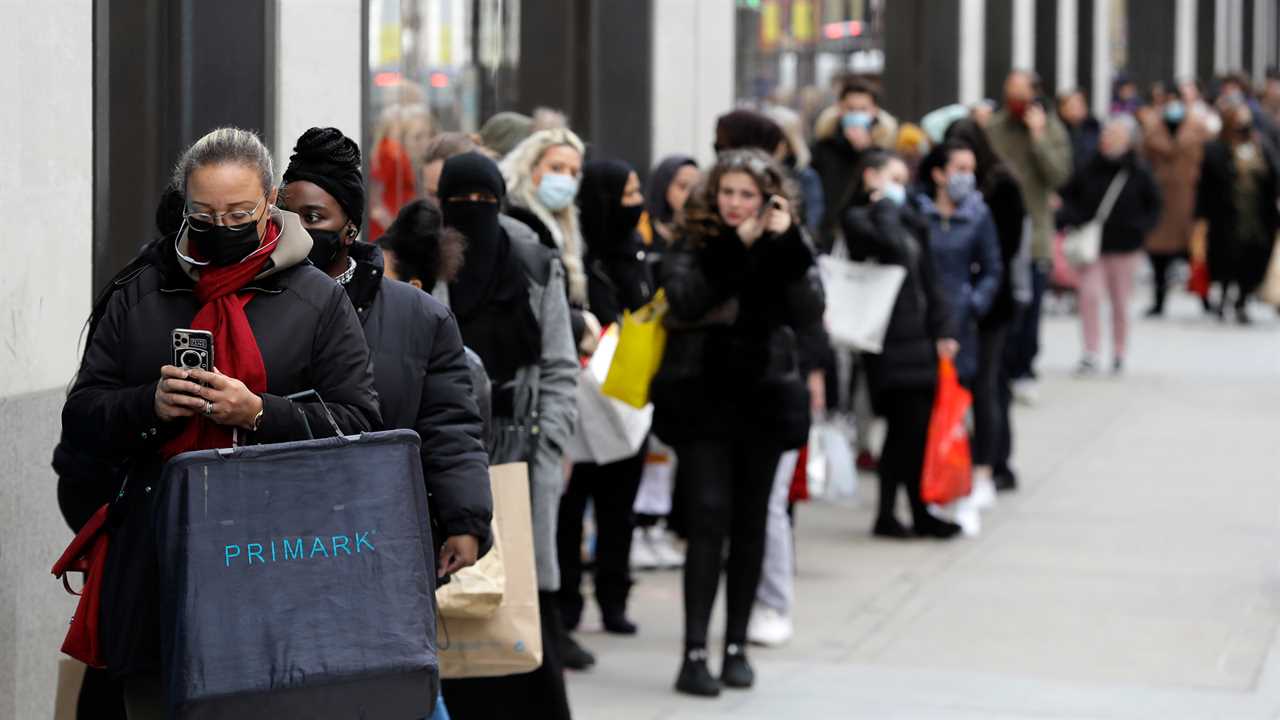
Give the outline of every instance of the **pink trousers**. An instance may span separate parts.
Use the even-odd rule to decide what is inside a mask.
[[[1105,254],[1097,261],[1079,269],[1079,283],[1078,288],[1079,310],[1083,331],[1085,355],[1095,358],[1099,357],[1101,341],[1101,327],[1100,314],[1104,291],[1108,299],[1111,312],[1114,351],[1116,359],[1125,357],[1128,328],[1128,306],[1134,283],[1134,277],[1141,253],[1136,251],[1131,253],[1117,254]]]

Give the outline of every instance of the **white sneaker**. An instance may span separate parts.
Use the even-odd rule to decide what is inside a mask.
[[[630,553],[630,565],[633,570],[651,570],[659,568],[661,565],[652,548],[644,528],[635,528]]]
[[[981,530],[981,518],[978,506],[971,495],[960,499],[951,504],[952,517],[954,522],[961,526],[962,533],[967,537],[975,537],[979,535]]]
[[[654,557],[658,567],[665,569],[678,569],[683,567],[685,560],[684,553],[677,548],[671,534],[660,526],[655,525],[648,530],[647,540],[650,551]]]
[[[978,510],[987,510],[996,506],[997,494],[993,477],[989,475],[975,475],[970,496],[971,500]]]
[[[1038,383],[1035,379],[1028,378],[1011,381],[1011,391],[1014,398],[1017,402],[1023,405],[1032,406],[1038,404],[1040,397],[1039,387]]]
[[[793,623],[789,616],[773,608],[756,605],[750,619],[747,634],[749,643],[769,647],[777,647],[785,644],[790,641],[794,633]]]

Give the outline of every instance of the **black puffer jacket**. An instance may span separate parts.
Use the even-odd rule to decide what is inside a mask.
[[[873,204],[857,203],[843,215],[843,227],[853,260],[873,260],[906,268],[907,274],[894,306],[881,355],[865,355],[872,395],[878,397],[887,391],[899,389],[928,389],[936,386],[938,359],[935,342],[943,337],[949,315],[941,290],[935,277],[934,264],[929,254],[928,229],[924,222],[910,210],[884,198]]]
[[[127,466],[127,491],[112,509],[110,542],[102,599],[103,640],[109,670],[119,674],[157,671],[159,664],[157,565],[151,515],[162,464],[161,447],[182,428],[180,423],[163,423],[155,416],[154,399],[160,366],[173,363],[172,329],[189,327],[200,305],[192,292],[194,282],[169,252],[162,263],[145,265],[113,294],[93,336],[63,410],[62,443],[84,458],[113,458]],[[313,388],[321,394],[344,434],[380,429],[382,423],[369,365],[369,356],[356,314],[341,287],[321,271],[304,262],[312,242],[295,214],[279,211],[273,214],[283,229],[269,268],[246,288],[256,295],[244,309],[259,345],[268,377],[261,430],[242,440],[253,444],[307,439],[307,424],[320,434],[329,425],[319,404],[290,401],[284,396]],[[95,495],[99,488],[86,488],[84,492]]]
[[[784,447],[799,447],[794,441],[806,433],[809,421],[809,394],[800,376],[796,333],[821,322],[826,303],[820,284],[809,271],[815,262],[811,250],[794,224],[783,236],[765,235],[748,250],[730,227],[719,227],[718,233],[705,238],[683,237],[664,258],[662,282],[670,306],[666,352],[650,392],[656,409],[655,432],[669,442],[764,435],[773,440],[783,438]]]
[[[386,429],[414,429],[422,439],[421,454],[437,549],[448,536],[467,534],[479,537],[482,555],[491,544],[492,499],[489,482],[488,457],[484,447],[482,422],[474,398],[472,381],[456,319],[445,305],[416,287],[384,277],[382,252],[373,245],[357,242],[351,248],[351,256],[358,262],[355,275],[345,288],[358,313],[370,351],[375,384]]]

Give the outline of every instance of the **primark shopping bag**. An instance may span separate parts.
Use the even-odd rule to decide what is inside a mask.
[[[233,718],[240,720],[291,718],[420,718],[431,715],[438,686],[438,663],[435,651],[434,572],[419,437],[411,430],[399,430],[344,437],[186,453],[173,458],[165,467],[156,520],[162,608],[163,679],[171,717],[184,719]]]

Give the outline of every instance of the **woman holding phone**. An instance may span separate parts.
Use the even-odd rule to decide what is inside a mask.
[[[341,286],[305,261],[313,242],[296,215],[276,209],[271,155],[255,134],[235,128],[219,128],[200,139],[181,156],[173,182],[185,201],[182,229],[168,242],[160,243],[110,298],[88,346],[63,411],[63,441],[97,457],[121,457],[128,469],[124,491],[114,502],[111,536],[102,592],[101,634],[108,671],[123,678],[128,718],[164,718],[164,694],[160,683],[159,592],[152,521],[155,486],[165,462],[178,453],[249,443],[273,443],[308,438],[308,426],[321,432],[330,425],[320,404],[295,402],[287,396],[312,389],[324,400],[342,433],[379,429],[381,420],[360,323]],[[213,340],[211,371],[174,366],[174,329],[206,330]]]
[[[691,193],[680,226],[680,236],[663,263],[661,278],[669,303],[669,335],[662,365],[652,384],[656,433],[675,447],[681,463],[679,490],[687,516],[688,551],[684,573],[685,651],[676,689],[689,695],[716,696],[722,687],[750,688],[755,675],[746,657],[747,627],[762,567],[768,502],[778,459],[797,429],[808,428],[808,399],[796,360],[796,331],[820,322],[825,305],[820,286],[809,282],[814,256],[795,224],[783,187],[783,171],[760,150],[735,150],[722,153],[705,182]],[[727,619],[723,668],[718,681],[708,669],[708,626],[722,571],[727,571]]]

